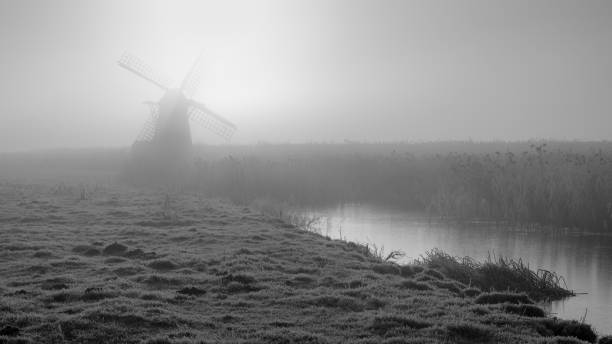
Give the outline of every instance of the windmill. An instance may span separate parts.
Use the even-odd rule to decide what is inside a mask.
[[[145,124],[133,145],[133,155],[145,155],[161,164],[174,162],[179,159],[185,161],[190,157],[192,143],[190,127],[190,120],[202,125],[223,138],[229,140],[236,130],[236,126],[224,118],[212,111],[203,104],[192,99],[199,86],[202,67],[202,55],[200,54],[178,88],[172,88],[172,82],[162,75],[157,73],[140,59],[126,52],[118,61],[118,65],[146,80],[153,84],[165,92],[161,99],[157,102],[146,101],[151,117]]]

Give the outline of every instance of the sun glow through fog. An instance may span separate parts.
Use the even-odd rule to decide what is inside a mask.
[[[553,12],[546,3],[510,3],[507,10],[477,2],[455,3],[391,1],[384,3],[346,0],[272,1],[119,0],[91,1],[58,0],[51,2],[22,1],[0,3],[0,42],[4,43],[0,60],[1,87],[4,97],[0,112],[10,118],[0,125],[0,151],[40,147],[130,145],[149,114],[141,101],[156,101],[163,95],[158,88],[117,67],[116,62],[124,51],[133,53],[159,72],[166,73],[178,86],[200,51],[204,51],[201,87],[194,97],[239,126],[233,143],[370,140],[495,139],[528,139],[534,137],[589,139],[609,138],[610,35],[609,6],[603,3],[563,3]],[[558,125],[532,125],[533,121]]]

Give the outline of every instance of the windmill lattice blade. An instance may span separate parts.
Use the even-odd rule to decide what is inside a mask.
[[[153,83],[164,90],[168,90],[171,84],[171,80],[170,79],[159,74],[154,72],[152,68],[143,61],[137,57],[128,53],[124,53],[118,62],[118,65]]]
[[[186,98],[192,98],[197,91],[199,86],[201,82],[202,70],[203,72],[202,54],[200,54],[194,63],[192,67],[186,76],[181,85],[181,89]]]
[[[236,130],[236,126],[227,120],[211,111],[203,105],[195,102],[188,108],[188,114],[191,119],[203,125],[213,132],[229,141]]]
[[[137,138],[136,141],[143,142],[150,142],[154,139],[158,119],[159,117],[159,104],[152,102],[146,102],[151,112],[151,118],[146,121]]]

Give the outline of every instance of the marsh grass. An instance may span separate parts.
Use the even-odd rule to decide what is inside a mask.
[[[567,289],[564,278],[553,272],[541,269],[534,271],[520,259],[516,260],[490,254],[487,260],[483,262],[478,262],[468,257],[458,258],[450,255],[438,249],[434,249],[427,252],[418,260],[419,264],[437,269],[449,277],[468,285],[473,286],[485,291],[502,291],[506,290],[514,292],[525,293],[535,300],[552,299],[559,299],[575,295],[572,291]]]
[[[247,203],[259,198],[264,198],[304,205],[334,205],[340,203],[369,203],[396,207],[428,213],[431,218],[452,221],[494,221],[500,224],[531,226],[552,226],[604,232],[612,229],[612,145],[608,143],[548,142],[538,141],[510,143],[471,143],[467,142],[410,144],[266,145],[219,148],[204,147],[208,160],[202,160],[195,174],[193,186],[212,196],[221,196]],[[223,152],[232,155],[223,157]]]

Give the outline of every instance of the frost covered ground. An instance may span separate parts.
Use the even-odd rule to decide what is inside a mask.
[[[359,245],[328,239],[259,213],[250,208],[204,198],[190,193],[170,194],[112,186],[84,189],[61,184],[39,185],[0,183],[0,343],[411,343],[582,343],[573,336],[595,341],[586,325],[553,320],[547,317],[523,295],[482,293],[426,266],[399,266],[381,261]]]

